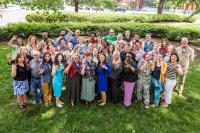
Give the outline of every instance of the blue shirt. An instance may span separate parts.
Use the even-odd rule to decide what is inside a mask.
[[[153,50],[154,43],[153,42],[145,41],[144,46],[144,50],[145,52],[149,52]]]
[[[71,42],[73,45],[73,47],[78,44],[78,40],[75,35],[73,38],[72,36]]]
[[[63,37],[58,37],[54,42],[54,43],[56,47],[59,46],[60,46],[60,39]],[[70,33],[68,32],[64,37],[67,43],[68,43],[70,37]]]

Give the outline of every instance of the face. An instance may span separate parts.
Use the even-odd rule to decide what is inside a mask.
[[[79,62],[79,57],[77,56],[74,57],[74,62],[77,63]]]
[[[105,60],[105,56],[104,55],[100,55],[99,59],[102,64]]]
[[[60,43],[62,47],[66,47],[66,43],[65,40],[61,40]]]
[[[87,56],[87,61],[90,62],[94,59],[93,58],[92,56]]]
[[[123,39],[123,35],[121,34],[118,35],[118,40],[122,40]]]
[[[54,47],[50,47],[50,52],[55,52],[55,48]]]
[[[154,45],[153,47],[153,51],[158,51],[158,45]]]
[[[149,59],[149,55],[146,55],[144,59],[144,60],[148,61]]]
[[[135,34],[134,37],[135,40],[139,40],[139,35],[137,34]]]
[[[97,56],[98,54],[98,50],[97,49],[93,49],[93,56]]]
[[[76,30],[75,33],[76,36],[80,36],[80,30]]]
[[[130,46],[126,45],[125,47],[125,51],[128,52],[130,51]]]
[[[162,43],[163,47],[167,47],[168,46],[167,41],[163,41]]]
[[[114,35],[114,31],[112,30],[110,30],[109,33],[110,36],[113,36]]]
[[[22,55],[19,59],[18,57],[18,62],[21,63],[23,63],[25,61],[25,57]]]
[[[48,41],[47,45],[50,46],[54,44],[50,41]]]
[[[50,54],[46,54],[45,57],[46,62],[49,62],[51,58]]]
[[[17,40],[17,44],[20,46],[24,45],[23,44],[23,42],[21,38],[18,38]]]
[[[131,55],[129,54],[125,56],[125,59],[128,63],[131,59]]]
[[[63,57],[61,56],[63,55],[59,55],[58,57],[58,61],[61,62]]]
[[[101,41],[102,45],[107,45],[106,39],[105,41],[104,39]]]
[[[48,39],[48,37],[47,33],[43,33],[42,36],[43,39]]]
[[[125,34],[125,36],[129,37],[130,36],[130,32],[128,31],[126,31]]]
[[[146,40],[150,40],[151,39],[151,35],[147,34],[146,36]]]
[[[34,59],[39,60],[39,53],[34,53],[33,56]]]
[[[39,42],[36,46],[37,50],[41,50],[42,48],[42,46]]]
[[[83,42],[83,38],[80,38],[79,40],[79,44],[83,44],[84,40]]]
[[[30,42],[34,44],[36,43],[36,39],[33,35],[33,37],[31,37]]]
[[[141,46],[140,43],[136,43],[135,46],[136,49],[140,49]]]
[[[187,37],[183,37],[181,40],[181,46],[183,47],[187,47],[188,43],[188,38]]]
[[[73,49],[73,45],[70,43],[68,43],[68,49],[71,50]]]
[[[64,37],[66,33],[63,29],[60,33],[61,36]]]
[[[91,38],[95,38],[95,34],[91,34]]]
[[[119,55],[118,54],[114,54],[113,57],[114,60],[118,60],[119,59]]]
[[[113,51],[114,50],[114,46],[112,45],[109,46],[109,51]]]
[[[21,55],[22,54],[26,54],[27,52],[26,48],[25,47],[21,47],[20,50]]]
[[[171,58],[171,62],[176,62],[177,60],[177,56],[176,55],[172,55]]]

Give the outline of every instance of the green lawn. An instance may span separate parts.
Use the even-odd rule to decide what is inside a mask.
[[[187,133],[196,133],[200,131],[200,65],[200,61],[196,60],[192,65],[190,69],[186,83],[184,95],[186,97],[180,98],[174,93],[173,103],[170,108],[166,109],[159,108],[157,109],[144,109],[143,105],[138,103],[134,103],[133,107],[127,110],[122,106],[116,107],[110,103],[105,107],[99,107],[94,104],[91,108],[87,108],[81,104],[77,106],[73,109],[66,106],[65,104],[64,108],[60,109],[53,107],[47,109],[42,105],[30,105],[24,113],[20,113],[17,107],[17,104],[14,97],[12,87],[12,79],[10,75],[10,66],[7,65],[6,60],[6,55],[9,50],[5,45],[1,45],[0,48],[0,133],[47,133],[45,132],[54,133],[60,132],[63,133],[70,132],[79,133],[92,133],[101,132],[108,133],[132,133],[136,132],[141,133],[149,132],[158,133],[162,132],[167,133]],[[63,94],[63,102],[66,98],[66,91]]]

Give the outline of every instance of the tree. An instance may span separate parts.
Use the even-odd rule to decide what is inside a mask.
[[[7,8],[7,4],[12,3],[15,1],[13,0],[0,0],[0,5],[2,5],[6,8]]]
[[[158,8],[157,13],[158,14],[162,14],[165,0],[159,0]]]
[[[109,9],[113,8],[113,7],[115,3],[115,1],[113,0],[68,0],[68,3],[73,6],[75,7],[75,12],[78,12],[79,8],[79,5],[84,5],[82,4],[86,5],[93,6],[97,8],[103,6],[107,8],[111,8]]]
[[[64,8],[64,1],[62,0],[20,0],[19,5],[20,3],[20,6],[28,8],[26,9],[37,10],[44,10],[45,12],[49,12],[51,10],[55,12],[59,10]]]

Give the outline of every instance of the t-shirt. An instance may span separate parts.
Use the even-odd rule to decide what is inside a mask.
[[[13,46],[12,44],[12,60],[15,60],[17,56],[18,52],[19,54],[19,49],[20,49],[18,45],[14,44]]]
[[[38,62],[33,59],[33,60],[30,61],[29,66],[31,70],[31,76],[35,78],[40,78],[39,72],[40,66],[42,62],[40,59]]]
[[[170,63],[172,62],[168,63],[167,68],[166,75],[165,73],[165,78],[170,79],[176,79],[177,72],[176,71],[175,67],[176,63]]]
[[[104,39],[109,42],[109,45],[113,44],[116,40],[117,42],[117,37],[118,36],[114,35],[112,37],[109,35],[107,35],[107,37],[106,35]]]

